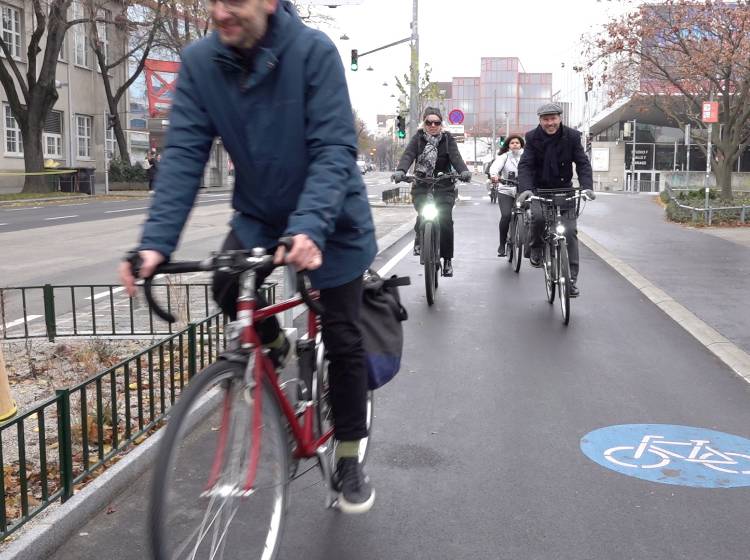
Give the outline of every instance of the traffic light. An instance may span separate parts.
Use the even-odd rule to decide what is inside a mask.
[[[406,137],[405,123],[405,119],[402,115],[398,115],[396,119],[396,134],[399,139],[402,139]]]
[[[500,136],[499,139],[498,143],[498,147],[502,147],[501,148],[504,146],[505,138],[504,136]]]
[[[351,52],[351,70],[353,71],[357,71],[358,69],[358,50],[356,49],[352,49]]]

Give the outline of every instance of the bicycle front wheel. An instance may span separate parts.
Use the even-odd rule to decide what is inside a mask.
[[[556,268],[555,253],[549,242],[545,242],[544,246],[543,263],[545,286],[547,301],[551,304],[553,304],[555,298]]]
[[[560,306],[564,324],[568,326],[570,319],[570,314],[571,310],[570,303],[570,270],[567,246],[561,241],[558,250],[558,289]]]
[[[434,223],[430,221],[426,221],[423,226],[423,241],[422,245],[424,269],[425,286],[427,302],[430,306],[434,304],[437,285],[437,275],[438,267],[437,265],[438,255],[435,251],[435,237],[436,233]]]
[[[275,397],[267,385],[260,390],[249,388],[244,380],[244,364],[221,361],[208,367],[193,379],[172,413],[161,443],[154,471],[150,520],[152,549],[156,560],[235,558],[274,560],[280,544],[287,501],[289,448],[287,435]]]
[[[514,264],[514,270],[517,274],[520,269],[523,256],[524,234],[524,223],[522,218],[519,214],[515,214],[515,223],[513,241],[513,247],[515,263]]]

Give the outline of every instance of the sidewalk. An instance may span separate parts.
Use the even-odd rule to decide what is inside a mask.
[[[651,195],[600,195],[596,201],[587,205],[579,221],[580,240],[611,265],[736,372],[750,381],[750,320],[747,280],[750,276],[750,228],[691,228],[665,221],[663,209]],[[585,292],[586,272],[584,267],[581,278],[581,288]]]

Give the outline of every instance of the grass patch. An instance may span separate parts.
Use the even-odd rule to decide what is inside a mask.
[[[0,201],[21,201],[30,199],[47,198],[55,198],[59,197],[61,198],[73,196],[79,196],[84,193],[53,192],[46,193],[14,193],[0,194]]]

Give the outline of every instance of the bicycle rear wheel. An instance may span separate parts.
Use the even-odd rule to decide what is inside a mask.
[[[251,559],[271,560],[276,557],[280,544],[287,501],[289,448],[287,434],[275,397],[267,385],[260,391],[248,388],[243,378],[243,364],[222,361],[208,367],[193,379],[172,413],[161,443],[155,467],[150,510],[151,544],[156,560],[226,558],[241,557]],[[247,491],[249,466],[257,459],[256,476],[251,488]],[[258,450],[257,458],[253,457],[252,449]]]
[[[562,241],[558,247],[559,252],[558,261],[558,286],[560,306],[564,324],[568,326],[570,318],[570,268],[567,247]]]
[[[545,242],[544,246],[543,263],[545,286],[547,301],[551,304],[553,304],[555,297],[555,277],[557,269],[555,259],[555,254],[548,242]]]
[[[321,437],[334,427],[332,407],[330,396],[329,371],[329,363],[325,356],[325,348],[321,341],[316,347],[316,374],[313,379],[312,397],[316,407],[316,437]],[[370,439],[369,434],[372,427],[374,392],[368,390],[367,395],[366,424],[369,435],[361,440],[358,452],[358,459],[360,463],[364,464],[368,455]],[[333,470],[334,466],[335,439],[331,438],[327,445],[326,453],[329,457],[329,463]]]
[[[422,245],[426,296],[428,305],[433,305],[435,300],[436,290],[438,282],[437,276],[438,268],[438,253],[435,252],[435,233],[434,223],[426,220],[423,226]]]

